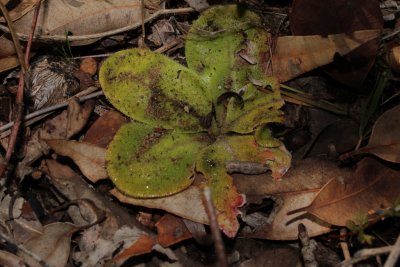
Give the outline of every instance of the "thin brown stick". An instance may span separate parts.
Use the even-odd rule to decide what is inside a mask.
[[[0,9],[2,12],[5,19],[6,20],[9,32],[11,35],[13,42],[17,55],[21,68],[23,72],[26,72],[27,68],[28,68],[26,64],[24,62],[24,55],[22,49],[22,47],[18,39],[18,37],[14,29],[13,23],[11,19],[7,10],[1,1],[0,2]]]
[[[29,61],[32,43],[33,43],[33,38],[35,31],[38,19],[39,12],[41,4],[41,0],[37,0],[33,16],[32,20],[31,27],[28,39],[26,50],[25,58],[25,62],[27,69],[29,66]]]
[[[178,38],[170,42],[155,50],[153,51],[156,53],[162,53],[166,52],[171,49],[182,43],[182,40]]]
[[[68,100],[65,102],[48,107],[38,110],[27,115],[23,118],[24,123],[25,122],[42,115],[47,115],[54,111],[64,107],[68,106]],[[83,96],[77,96],[79,97],[79,101],[84,101],[103,95],[103,91],[99,91]],[[11,128],[14,124],[14,122],[10,122],[10,123],[4,125],[0,127],[0,139],[6,137],[4,136],[8,136],[8,134],[3,134],[3,131],[4,132]]]
[[[16,103],[15,113],[16,115],[14,124],[12,128],[6,153],[5,159],[6,165],[10,161],[15,148],[16,143],[24,112],[24,100],[23,102],[24,94],[24,86],[25,72],[21,70],[19,77],[19,81],[18,88],[15,101]],[[29,64],[30,50],[33,39],[34,32],[36,27],[41,1],[42,0],[38,0],[36,4],[34,15],[32,22],[31,32],[29,36],[25,57],[25,67],[28,68]],[[3,165],[0,169],[0,177],[3,177],[5,171],[5,167]]]
[[[214,245],[216,252],[218,260],[218,262],[217,266],[224,267],[228,267],[227,259],[225,253],[224,245],[222,240],[221,233],[218,226],[216,214],[214,206],[212,200],[211,192],[209,188],[207,186],[203,191],[205,209],[209,219],[210,223],[211,230],[213,241],[214,239]]]

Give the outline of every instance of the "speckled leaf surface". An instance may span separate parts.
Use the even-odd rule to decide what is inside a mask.
[[[283,106],[284,102],[280,95],[279,84],[277,80],[270,78],[267,85],[271,90],[271,92],[267,94],[259,90],[252,84],[245,87],[242,94],[243,104],[243,108],[233,102],[235,101],[231,99],[227,106],[225,121],[222,128],[223,132],[249,133],[253,132],[257,127],[270,122],[283,122],[283,112],[279,109]]]
[[[118,52],[114,54],[105,61],[102,66],[99,74],[102,87],[105,95],[113,104],[117,108],[126,115],[139,121],[146,123],[155,127],[161,127],[167,129],[180,129],[187,132],[197,132],[205,128],[203,123],[212,109],[211,101],[204,95],[207,90],[207,85],[199,78],[197,74],[165,56],[142,49],[132,49]]]
[[[185,51],[188,67],[198,72],[203,78],[209,82],[211,90],[210,95],[212,99],[216,100],[218,96],[227,91],[233,91],[238,92],[240,88],[249,83],[249,79],[257,79],[264,78],[261,68],[261,65],[266,63],[259,58],[265,58],[268,51],[268,33],[261,29],[261,20],[256,14],[246,10],[238,10],[237,5],[228,5],[226,6],[216,6],[207,10],[194,22],[188,35],[185,47]]]
[[[175,131],[156,128],[139,123],[131,123],[123,126],[118,132],[111,143],[107,152],[106,158],[108,162],[107,170],[111,179],[118,189],[132,197],[158,197],[170,195],[179,192],[191,185],[196,153],[210,142],[205,134],[191,134],[179,133]]]
[[[236,111],[241,108],[236,104],[234,98],[228,101],[228,111],[222,105],[216,105],[217,113],[217,121],[220,126],[225,125],[225,131],[234,131],[242,133],[249,133],[266,118],[255,116],[256,111],[250,111],[255,108],[265,108],[260,106],[260,102],[270,102],[270,99],[260,100],[267,95],[257,90],[252,81],[263,80],[267,82],[261,86],[269,85],[274,88],[277,95],[275,106],[278,110],[283,104],[279,94],[279,83],[273,78],[266,78],[263,70],[268,68],[269,48],[268,43],[270,39],[268,32],[261,28],[262,22],[256,14],[243,9],[239,10],[237,5],[217,6],[206,11],[193,24],[187,38],[186,47],[186,57],[188,66],[199,73],[210,85],[211,91],[210,96],[215,102],[222,93],[233,92],[238,94],[244,99],[244,111]],[[229,117],[227,122],[224,122],[225,116]],[[245,118],[237,119],[245,114]],[[260,121],[253,122],[256,117]],[[231,123],[236,124],[230,127]],[[268,107],[261,112],[266,111]]]

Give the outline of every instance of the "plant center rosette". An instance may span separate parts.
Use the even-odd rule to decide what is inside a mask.
[[[193,24],[186,41],[186,67],[163,55],[142,49],[133,49],[117,52],[105,61],[100,70],[100,81],[105,95],[114,106],[123,113],[133,119],[131,123],[124,125],[115,136],[107,151],[107,168],[110,178],[118,189],[126,195],[135,198],[158,198],[178,193],[192,184],[194,172],[202,173],[211,191],[219,225],[227,236],[232,237],[236,235],[239,225],[237,220],[238,208],[246,202],[244,196],[238,192],[227,169],[227,164],[251,163],[267,167],[275,179],[280,179],[290,166],[291,156],[280,141],[270,134],[267,124],[283,122],[283,114],[280,109],[284,103],[280,95],[278,80],[264,74],[267,67],[269,52],[268,48],[269,34],[260,27],[261,21],[253,12],[238,10],[236,6],[216,6],[203,13]],[[245,172],[239,169],[233,171]]]

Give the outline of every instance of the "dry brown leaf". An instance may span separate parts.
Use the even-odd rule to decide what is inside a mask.
[[[18,56],[8,56],[0,58],[0,73],[5,71],[10,70],[19,65],[19,61],[17,57]]]
[[[10,220],[9,225],[12,230],[14,239],[18,242],[22,243],[26,241],[31,238],[39,236],[43,233],[43,227],[31,205],[29,202],[22,198],[17,198],[14,205],[12,216],[13,220]]]
[[[55,139],[57,140],[46,140],[46,142],[57,154],[70,157],[79,167],[82,172],[87,178],[93,182],[97,182],[99,180],[109,177],[105,168],[105,157],[106,149],[87,143],[80,142],[69,140]]]
[[[18,5],[12,8],[11,10],[7,8],[8,12],[9,10],[9,15],[12,21],[14,21],[20,18],[33,9],[33,8],[36,3],[36,1],[32,0],[20,0],[22,1],[17,1]],[[1,0],[2,3],[7,6],[8,2],[10,4],[12,4],[13,1],[5,0]],[[0,22],[5,22],[5,20],[3,16],[0,16]]]
[[[340,169],[333,162],[311,159],[308,159],[297,162],[296,161],[280,183],[275,181],[264,175],[234,175],[234,181],[239,191],[245,194],[249,202],[254,202],[266,198],[272,198],[277,204],[275,210],[263,224],[257,225],[253,231],[245,231],[241,233],[244,236],[258,238],[278,240],[294,240],[298,238],[298,224],[303,223],[307,228],[309,236],[316,236],[330,231],[330,226],[312,216],[299,216],[299,214],[294,215],[287,215],[287,212],[303,205],[307,205],[312,202],[313,198],[324,185],[333,177],[344,176],[348,175],[349,171]]]
[[[129,121],[120,113],[115,111],[108,111],[96,120],[91,126],[86,133],[82,141],[96,145],[100,147],[106,148],[111,141],[118,130],[122,125]]]
[[[162,247],[168,247],[175,244],[192,237],[192,234],[190,233],[182,219],[177,217],[170,214],[166,214],[159,220],[158,220],[156,224],[158,236],[157,235],[158,242]]]
[[[350,119],[340,119],[330,124],[323,129],[318,135],[312,145],[312,147],[309,151],[308,156],[313,156],[330,155],[332,152],[340,154],[344,153],[355,147],[357,143],[358,139],[358,133],[359,125],[354,121]]]
[[[88,0],[84,1],[50,1],[45,5],[41,6],[36,29],[38,39],[45,39],[55,35],[64,37],[66,41],[69,34],[69,44],[76,45],[83,45],[92,43],[100,38],[85,38],[85,35],[91,35],[100,34],[117,30],[124,27],[136,25],[140,27],[142,20],[141,0]],[[15,29],[17,33],[23,34],[25,38],[29,34],[33,15],[33,10],[27,14],[15,23]],[[158,1],[145,1],[144,18],[146,19],[151,16],[151,12],[146,6],[150,5],[154,8],[160,8]],[[71,41],[71,37],[75,38],[83,37],[78,41]]]
[[[294,240],[298,239],[298,226],[300,223],[304,224],[310,237],[327,233],[331,231],[330,225],[311,216],[307,216],[306,212],[298,213],[290,215],[286,214],[290,211],[309,205],[317,194],[319,191],[311,191],[307,192],[295,192],[291,194],[284,194],[279,198],[283,203],[282,207],[278,207],[278,211],[274,215],[270,224],[265,224],[253,231],[244,231],[240,234],[245,237],[254,238],[260,238],[274,240]]]
[[[96,60],[92,57],[87,57],[89,58],[84,58],[80,63],[80,70],[89,74],[92,76],[96,74],[97,72],[97,64]]]
[[[44,231],[42,235],[31,239],[27,241],[24,245],[27,249],[41,257],[49,266],[56,267],[63,267],[67,265],[68,260],[70,252],[71,242],[71,235],[80,229],[76,226],[74,224],[61,222],[57,222],[44,226]],[[17,254],[22,257],[31,267],[43,266],[36,261],[36,260],[21,251]]]
[[[349,220],[357,221],[358,216],[363,216],[368,217],[368,211],[384,209],[392,206],[400,195],[400,171],[391,169],[385,166],[376,160],[371,158],[365,158],[358,164],[357,168],[352,177],[337,177],[330,180],[328,184],[323,187],[310,206],[302,209],[333,225],[345,226]]]
[[[286,81],[316,68],[327,64],[333,62],[335,54],[344,55],[350,52],[365,43],[378,37],[380,33],[380,30],[365,30],[363,31],[357,31],[351,34],[339,34],[329,35],[325,37],[316,35],[304,36],[290,36],[278,37],[273,56],[272,67],[269,71],[270,74],[278,77],[281,82]]]
[[[388,46],[390,47],[389,54],[386,60],[392,71],[394,73],[398,76],[400,73],[400,46],[395,43],[396,44],[391,44],[392,47]]]
[[[142,199],[129,197],[123,194],[116,189],[112,189],[111,193],[122,202],[125,203],[142,206],[149,208],[161,209],[167,211],[180,217],[204,224],[208,224],[208,217],[204,207],[202,203],[202,191],[200,186],[196,185],[193,185],[178,194],[160,198]]]
[[[0,48],[1,46],[0,53],[0,73],[11,69],[19,65],[19,61],[18,60],[13,42],[7,38],[6,38],[4,34],[0,37]]]
[[[86,101],[82,108],[77,98],[73,97],[69,102],[67,112],[68,110],[68,119],[66,132],[66,136],[69,138],[73,136],[79,132],[86,124],[93,110],[95,105],[95,101],[93,100]]]
[[[177,33],[176,35],[177,30],[171,21],[166,19],[165,19],[157,21],[151,28],[152,30],[152,34],[150,34],[147,38],[148,40],[152,42],[156,45],[159,46],[168,44],[172,42],[177,39]]]
[[[0,48],[1,46],[0,54],[0,58],[4,58],[3,57],[15,55],[16,57],[16,52],[14,44],[12,41],[13,40],[8,39],[4,33],[0,38]]]
[[[26,266],[22,259],[19,257],[11,253],[4,250],[0,250],[0,266],[5,266],[20,267],[24,267]]]
[[[7,222],[8,227],[12,234],[14,240],[19,243],[22,243],[33,237],[35,237],[42,234],[43,230],[42,225],[38,219],[29,202],[27,202],[24,198],[20,197],[16,197],[14,198],[8,194],[6,194],[2,191],[0,194],[0,221]]]
[[[70,200],[87,199],[93,202],[97,208],[104,210],[106,214],[106,220],[100,224],[86,229],[81,233],[81,237],[78,242],[79,250],[73,253],[73,258],[78,262],[80,262],[82,267],[91,267],[97,264],[103,266],[106,261],[111,259],[115,253],[121,249],[126,249],[136,242],[140,236],[147,235],[151,235],[147,229],[143,228],[137,220],[123,208],[97,192],[85,182],[83,178],[73,171],[70,167],[61,164],[53,160],[46,160],[42,166],[42,170],[48,174],[51,182],[57,189],[60,192]],[[80,218],[81,209],[71,206],[68,211],[75,224],[85,219]]]
[[[85,102],[78,111],[75,107],[73,112],[66,110],[57,116],[51,119],[44,122],[40,129],[36,130],[33,134],[31,138],[28,142],[26,146],[26,153],[24,159],[18,163],[17,172],[18,177],[22,178],[29,174],[32,170],[30,166],[33,162],[37,160],[43,155],[49,153],[49,146],[42,140],[55,139],[67,139],[71,137],[69,134],[76,132],[78,132],[86,125],[87,121],[82,120],[78,123],[74,124],[77,128],[70,128],[67,134],[67,127],[69,119],[69,116],[84,118],[88,119],[89,115],[93,109],[94,102]],[[77,113],[87,114],[85,115],[77,115]]]
[[[368,153],[373,154],[387,161],[398,163],[400,163],[400,105],[399,105],[387,111],[378,118],[374,125],[370,139],[368,145],[350,154],[351,155],[363,153]]]
[[[354,0],[351,5],[347,0],[335,0],[326,2],[318,0],[294,0],[290,16],[290,26],[294,35],[324,35],[361,30],[374,29],[383,29],[383,23],[382,14],[379,6],[379,1],[375,0],[368,1],[360,0]],[[327,73],[337,80],[351,87],[360,87],[372,66],[375,60],[379,46],[379,40],[372,40],[363,45],[331,64],[323,68]]]
[[[154,246],[155,246],[156,242],[155,238],[150,237],[147,235],[143,235],[139,237],[137,241],[120,253],[113,258],[112,261],[115,262],[130,258],[130,257],[144,254],[149,253],[152,251]]]

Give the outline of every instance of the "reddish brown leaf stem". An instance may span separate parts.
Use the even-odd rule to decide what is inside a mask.
[[[25,59],[25,63],[28,68],[29,66],[29,61],[31,48],[33,40],[34,33],[36,28],[38,17],[41,4],[42,1],[41,0],[37,0],[31,25],[31,27],[28,39],[26,50]]]
[[[209,218],[211,231],[218,260],[217,266],[224,267],[228,267],[227,259],[226,258],[224,246],[220,231],[218,226],[216,214],[212,199],[210,188],[206,187],[203,192],[204,202],[205,209]]]
[[[24,112],[24,100],[23,102],[24,94],[24,84],[25,72],[23,67],[19,76],[19,81],[18,88],[16,96],[15,121],[10,134],[8,146],[5,159],[6,165],[10,160],[14,151],[16,143],[19,130],[21,125]],[[36,4],[31,26],[31,30],[28,41],[26,49],[25,60],[25,64],[26,70],[29,66],[30,51],[32,43],[33,37],[37,22],[40,7],[41,3],[41,0],[38,0]],[[5,166],[0,166],[0,178],[4,175],[5,170]]]

